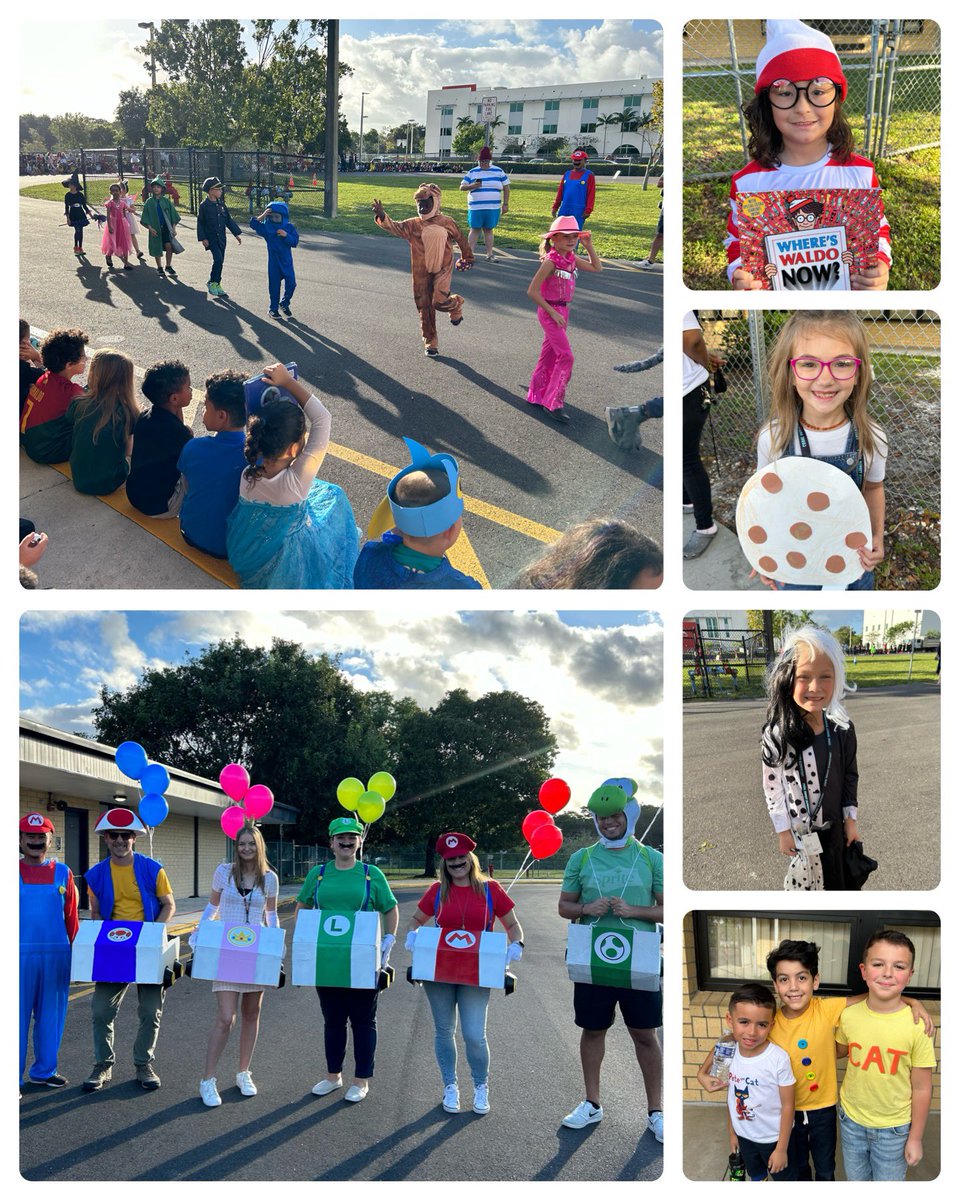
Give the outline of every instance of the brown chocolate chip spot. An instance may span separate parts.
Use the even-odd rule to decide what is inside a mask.
[[[787,553],[786,557],[789,565],[798,569],[804,567],[807,561],[804,555],[803,555],[798,552],[792,551]]]
[[[828,558],[825,565],[826,569],[832,573],[839,573],[843,572],[846,566],[845,559],[841,556],[835,555]]]
[[[780,478],[774,473],[770,472],[762,476],[760,481],[765,490],[771,493],[777,493],[782,490],[783,484]]]
[[[768,556],[764,556],[759,559],[759,565],[764,571],[771,572],[776,570],[778,566],[777,561]]]
[[[867,544],[867,540],[866,535],[861,532],[855,532],[847,535],[845,539],[845,545],[853,549],[859,549],[863,547]]]
[[[804,522],[798,522],[790,527],[790,532],[793,537],[798,540],[807,540],[812,534],[812,527]]]
[[[760,526],[752,526],[748,532],[748,536],[751,541],[757,544],[761,544],[767,541],[767,534],[764,528]]]
[[[808,507],[815,512],[819,512],[828,508],[830,504],[830,500],[828,495],[822,492],[813,492],[808,495],[807,500]]]

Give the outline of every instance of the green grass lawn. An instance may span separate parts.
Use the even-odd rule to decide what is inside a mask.
[[[862,689],[906,683],[909,666],[909,654],[891,655],[859,655],[855,666],[852,657],[846,656],[845,663],[847,679]],[[729,676],[711,676],[712,697],[704,697],[701,680],[697,678],[697,693],[694,697],[687,667],[683,668],[683,695],[685,700],[710,698],[715,699],[731,699],[758,698],[764,695],[762,665],[750,663],[750,682],[746,679],[744,666],[740,664],[734,667],[738,672],[735,693]],[[934,651],[914,653],[911,683],[933,683],[936,679],[936,656]]]
[[[466,193],[459,191],[459,176],[383,174],[340,178],[338,190],[338,216],[329,222],[322,217],[323,190],[310,188],[310,177],[294,175],[294,197],[290,204],[292,219],[302,231],[324,230],[386,236],[373,222],[372,201],[380,198],[389,216],[398,221],[416,215],[413,193],[423,178],[438,183],[443,191],[442,208],[467,234]],[[604,258],[639,260],[647,255],[658,221],[659,189],[651,186],[645,191],[640,184],[597,181],[595,210],[588,223],[598,252]],[[496,244],[506,248],[537,250],[540,235],[551,225],[550,208],[556,192],[557,182],[517,176],[510,189],[509,212],[496,229]],[[22,187],[20,194],[63,203],[63,188],[59,182]],[[227,203],[238,222],[244,224],[248,216],[248,197],[235,189],[227,194]],[[89,179],[87,193],[88,202],[99,204],[108,192],[109,180]],[[177,183],[182,196],[187,188]]]

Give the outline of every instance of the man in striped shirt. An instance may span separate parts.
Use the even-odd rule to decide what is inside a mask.
[[[479,230],[483,230],[487,261],[493,260],[494,230],[501,216],[507,214],[510,188],[509,178],[500,167],[493,166],[491,149],[485,145],[479,152],[477,165],[468,171],[461,182],[460,190],[468,192],[468,241],[471,251],[475,249]]]

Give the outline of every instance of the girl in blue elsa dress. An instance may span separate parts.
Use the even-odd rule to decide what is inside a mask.
[[[331,416],[327,408],[279,363],[263,370],[263,378],[292,397],[266,400],[249,422],[244,453],[249,464],[241,476],[239,499],[228,520],[227,539],[228,560],[245,588],[303,588],[332,589],[353,588],[353,570],[358,554],[358,531],[348,498],[341,488],[316,477],[330,441]]]

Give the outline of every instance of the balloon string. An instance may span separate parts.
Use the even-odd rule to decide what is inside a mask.
[[[532,850],[528,850],[527,854],[514,878],[508,886],[504,890],[508,895],[512,888],[519,879],[527,866],[527,862],[531,859],[532,854]],[[532,866],[532,861],[530,865]]]

